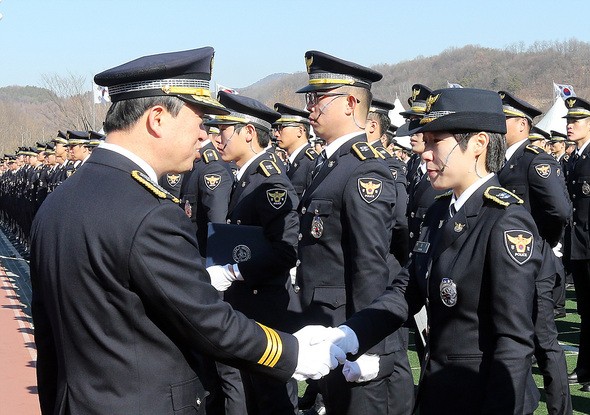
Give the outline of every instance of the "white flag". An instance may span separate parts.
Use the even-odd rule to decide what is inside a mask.
[[[463,88],[460,84],[456,83],[449,83],[447,80],[447,88]]]
[[[576,96],[575,92],[574,91],[573,86],[570,85],[558,84],[553,83],[556,96],[556,97],[560,97],[565,100],[566,99],[570,97]]]
[[[98,104],[111,102],[107,87],[97,85],[97,84],[93,83],[93,89],[94,103]]]

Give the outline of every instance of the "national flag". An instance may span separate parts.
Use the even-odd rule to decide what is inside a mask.
[[[447,88],[463,88],[460,84],[456,83],[449,83],[447,80]]]
[[[576,96],[575,92],[574,91],[573,86],[569,85],[559,84],[553,83],[556,96],[557,97],[561,97],[562,99],[566,99],[570,97]]]
[[[221,91],[223,91],[227,93],[238,95],[239,93],[235,89],[224,86],[220,84],[216,84],[217,90],[217,94]]]
[[[97,84],[93,83],[93,91],[94,101],[92,101],[96,104],[106,103],[111,102],[107,87],[97,85]]]

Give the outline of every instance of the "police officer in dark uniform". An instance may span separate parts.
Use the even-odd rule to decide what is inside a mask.
[[[420,415],[524,414],[525,383],[533,381],[530,375],[531,356],[533,351],[533,324],[531,319],[534,291],[534,278],[540,268],[541,258],[535,224],[530,214],[520,206],[522,200],[501,187],[493,172],[500,170],[505,144],[503,134],[506,130],[501,101],[495,92],[463,88],[434,90],[429,101],[431,105],[422,121],[426,149],[422,155],[433,186],[440,190],[451,187],[452,191],[437,199],[426,214],[420,238],[414,247],[410,262],[387,291],[370,306],[350,318],[340,329],[318,329],[315,336],[333,339],[346,352],[360,354],[399,326],[423,305],[427,308],[430,330],[417,398]]]
[[[369,304],[382,292],[389,280],[388,258],[395,201],[395,183],[392,174],[379,156],[368,144],[364,130],[372,95],[370,91],[371,85],[382,78],[381,74],[369,68],[316,51],[308,51],[305,55],[310,84],[296,92],[306,93],[306,100],[314,133],[328,144],[317,159],[310,184],[304,192],[299,208],[300,217],[299,256],[301,263],[297,270],[297,289],[302,311],[293,319],[298,328],[307,324],[335,325],[342,322],[356,311]],[[389,354],[384,341],[364,357],[366,368],[378,369],[362,382],[346,382],[340,368],[318,382],[328,414],[342,414],[385,413],[387,409],[387,379],[393,369],[393,363],[379,358]]]
[[[287,312],[290,285],[289,270],[295,266],[297,258],[297,235],[299,222],[296,210],[298,198],[292,185],[279,165],[264,151],[270,140],[271,126],[281,115],[255,100],[244,96],[220,92],[219,99],[222,104],[232,111],[228,116],[220,115],[206,124],[219,126],[220,134],[217,140],[217,150],[224,161],[235,161],[238,168],[235,187],[231,195],[227,216],[227,223],[262,227],[265,238],[270,242],[271,249],[246,261],[232,264],[211,266],[207,268],[214,286],[220,291],[224,291],[224,299],[237,310],[263,324],[282,329],[288,329]],[[297,388],[293,381],[288,385],[242,371],[243,384],[249,414],[297,414]]]
[[[533,119],[542,113],[538,109],[504,91],[500,91],[507,128],[506,139],[508,147],[505,155],[506,163],[498,175],[498,179],[503,186],[524,200],[524,207],[530,212],[539,230],[543,262],[541,269],[535,280],[536,289],[534,313],[535,329],[535,355],[540,370],[543,375],[549,414],[567,414],[572,412],[571,400],[567,378],[567,368],[564,351],[557,341],[557,330],[554,319],[553,289],[558,278],[563,281],[563,265],[552,250],[561,240],[565,225],[571,214],[571,205],[568,198],[563,175],[559,164],[541,148],[530,144],[531,140],[545,139],[549,135],[539,129],[533,131],[532,126]]]
[[[573,205],[573,211],[572,222],[566,227],[565,242],[565,255],[568,259],[568,265],[573,277],[577,301],[577,307],[581,321],[580,330],[579,351],[576,367],[569,377],[570,383],[585,383],[590,382],[590,235],[589,231],[590,201],[590,101],[580,98],[575,97],[564,100],[568,111],[566,115],[567,125],[567,138],[575,143],[577,148],[568,161],[566,175],[567,186]],[[590,387],[584,385],[584,391],[590,391]]]
[[[104,122],[107,140],[80,169],[48,196],[35,218],[31,266],[33,294],[32,307],[38,356],[37,367],[39,397],[43,414],[67,413],[118,414],[186,414],[199,412],[206,395],[200,376],[200,362],[205,356],[285,382],[294,375],[301,379],[320,376],[337,364],[331,359],[344,359],[342,351],[323,342],[313,347],[291,335],[279,332],[245,317],[220,299],[204,268],[191,224],[174,197],[157,184],[157,177],[171,171],[191,169],[201,139],[206,135],[201,123],[205,112],[225,112],[208,90],[214,49],[206,48],[143,57],[95,75],[95,83],[108,87],[113,103]]]
[[[309,142],[310,131],[309,112],[304,110],[300,110],[280,103],[275,103],[274,109],[281,114],[281,118],[276,121],[274,129],[278,147],[284,150],[287,154],[287,169],[286,173],[294,187],[300,199],[311,178],[311,174],[318,154]]]

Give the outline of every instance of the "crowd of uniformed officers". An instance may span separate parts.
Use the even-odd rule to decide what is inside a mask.
[[[268,327],[288,333],[308,333],[310,341],[331,341],[348,354],[346,362],[320,379],[308,379],[306,393],[298,400],[296,376],[286,382],[223,359],[204,359],[202,381],[208,392],[207,413],[242,414],[296,414],[306,410],[334,414],[409,414],[419,407],[422,414],[531,414],[538,407],[539,393],[531,377],[533,357],[543,377],[548,414],[572,414],[570,383],[579,383],[590,392],[590,239],[590,102],[577,97],[566,99],[565,133],[543,131],[533,125],[540,110],[510,93],[467,89],[432,90],[423,84],[414,84],[404,125],[396,130],[388,116],[394,104],[372,98],[371,85],[383,78],[379,72],[314,50],[305,54],[309,84],[296,92],[305,94],[306,110],[278,103],[272,109],[249,97],[221,92],[217,101],[174,79],[186,79],[187,66],[176,63],[174,54],[164,55],[170,66],[169,77],[152,88],[217,109],[204,119],[205,134],[191,169],[157,171],[157,180],[141,162],[128,155],[139,167],[130,174],[147,191],[183,209],[201,258],[213,257],[208,243],[209,223],[261,227],[264,248],[243,244],[234,247],[232,260],[206,266],[212,285],[232,308],[261,324],[269,338],[269,347],[281,362],[281,337]],[[28,248],[33,217],[46,198],[61,184],[82,173],[86,161],[100,163],[105,153],[127,154],[108,141],[109,133],[119,129],[106,125],[107,142],[97,147],[105,137],[95,132],[60,131],[54,140],[5,156],[0,182],[2,223]],[[565,317],[566,276],[573,277],[582,324],[577,368],[568,375],[563,348],[558,344],[555,318]],[[107,71],[97,76],[97,83],[109,86],[115,103],[144,96],[132,87],[150,73],[122,65],[115,77]],[[416,389],[408,359],[408,328],[412,328],[422,367],[419,385]],[[91,392],[78,392],[72,382],[67,400],[81,408]],[[39,219],[36,240],[42,240],[43,222]],[[395,138],[410,137],[410,146]],[[38,280],[43,281],[43,268],[39,265]],[[173,323],[169,337],[176,341]],[[148,114],[150,124],[159,115]],[[140,298],[151,295],[138,289]],[[124,287],[133,291],[134,281]]]

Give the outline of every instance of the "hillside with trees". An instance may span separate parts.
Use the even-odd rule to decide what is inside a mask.
[[[508,91],[545,111],[553,104],[553,82],[572,85],[578,96],[590,98],[590,44],[573,39],[562,42],[538,42],[528,46],[523,43],[516,43],[504,49],[493,49],[470,45],[459,48],[450,48],[435,56],[426,57],[420,56],[412,60],[395,63],[387,63],[387,56],[382,57],[383,63],[372,67],[385,75],[383,79],[372,87],[376,98],[392,101],[398,96],[405,106],[414,83],[422,83],[434,89],[447,87],[447,82],[460,84],[466,87]],[[37,141],[48,141],[56,135],[57,130],[87,130],[93,127],[99,131],[109,104],[93,105],[88,79],[72,74],[44,74],[40,86],[13,86],[0,88],[0,153],[13,153],[16,147],[22,145],[32,146]],[[302,71],[291,74],[270,74],[249,87],[241,89],[240,93],[259,100],[272,107],[276,101],[303,108],[304,97],[294,92],[307,84],[304,61],[301,56]]]

